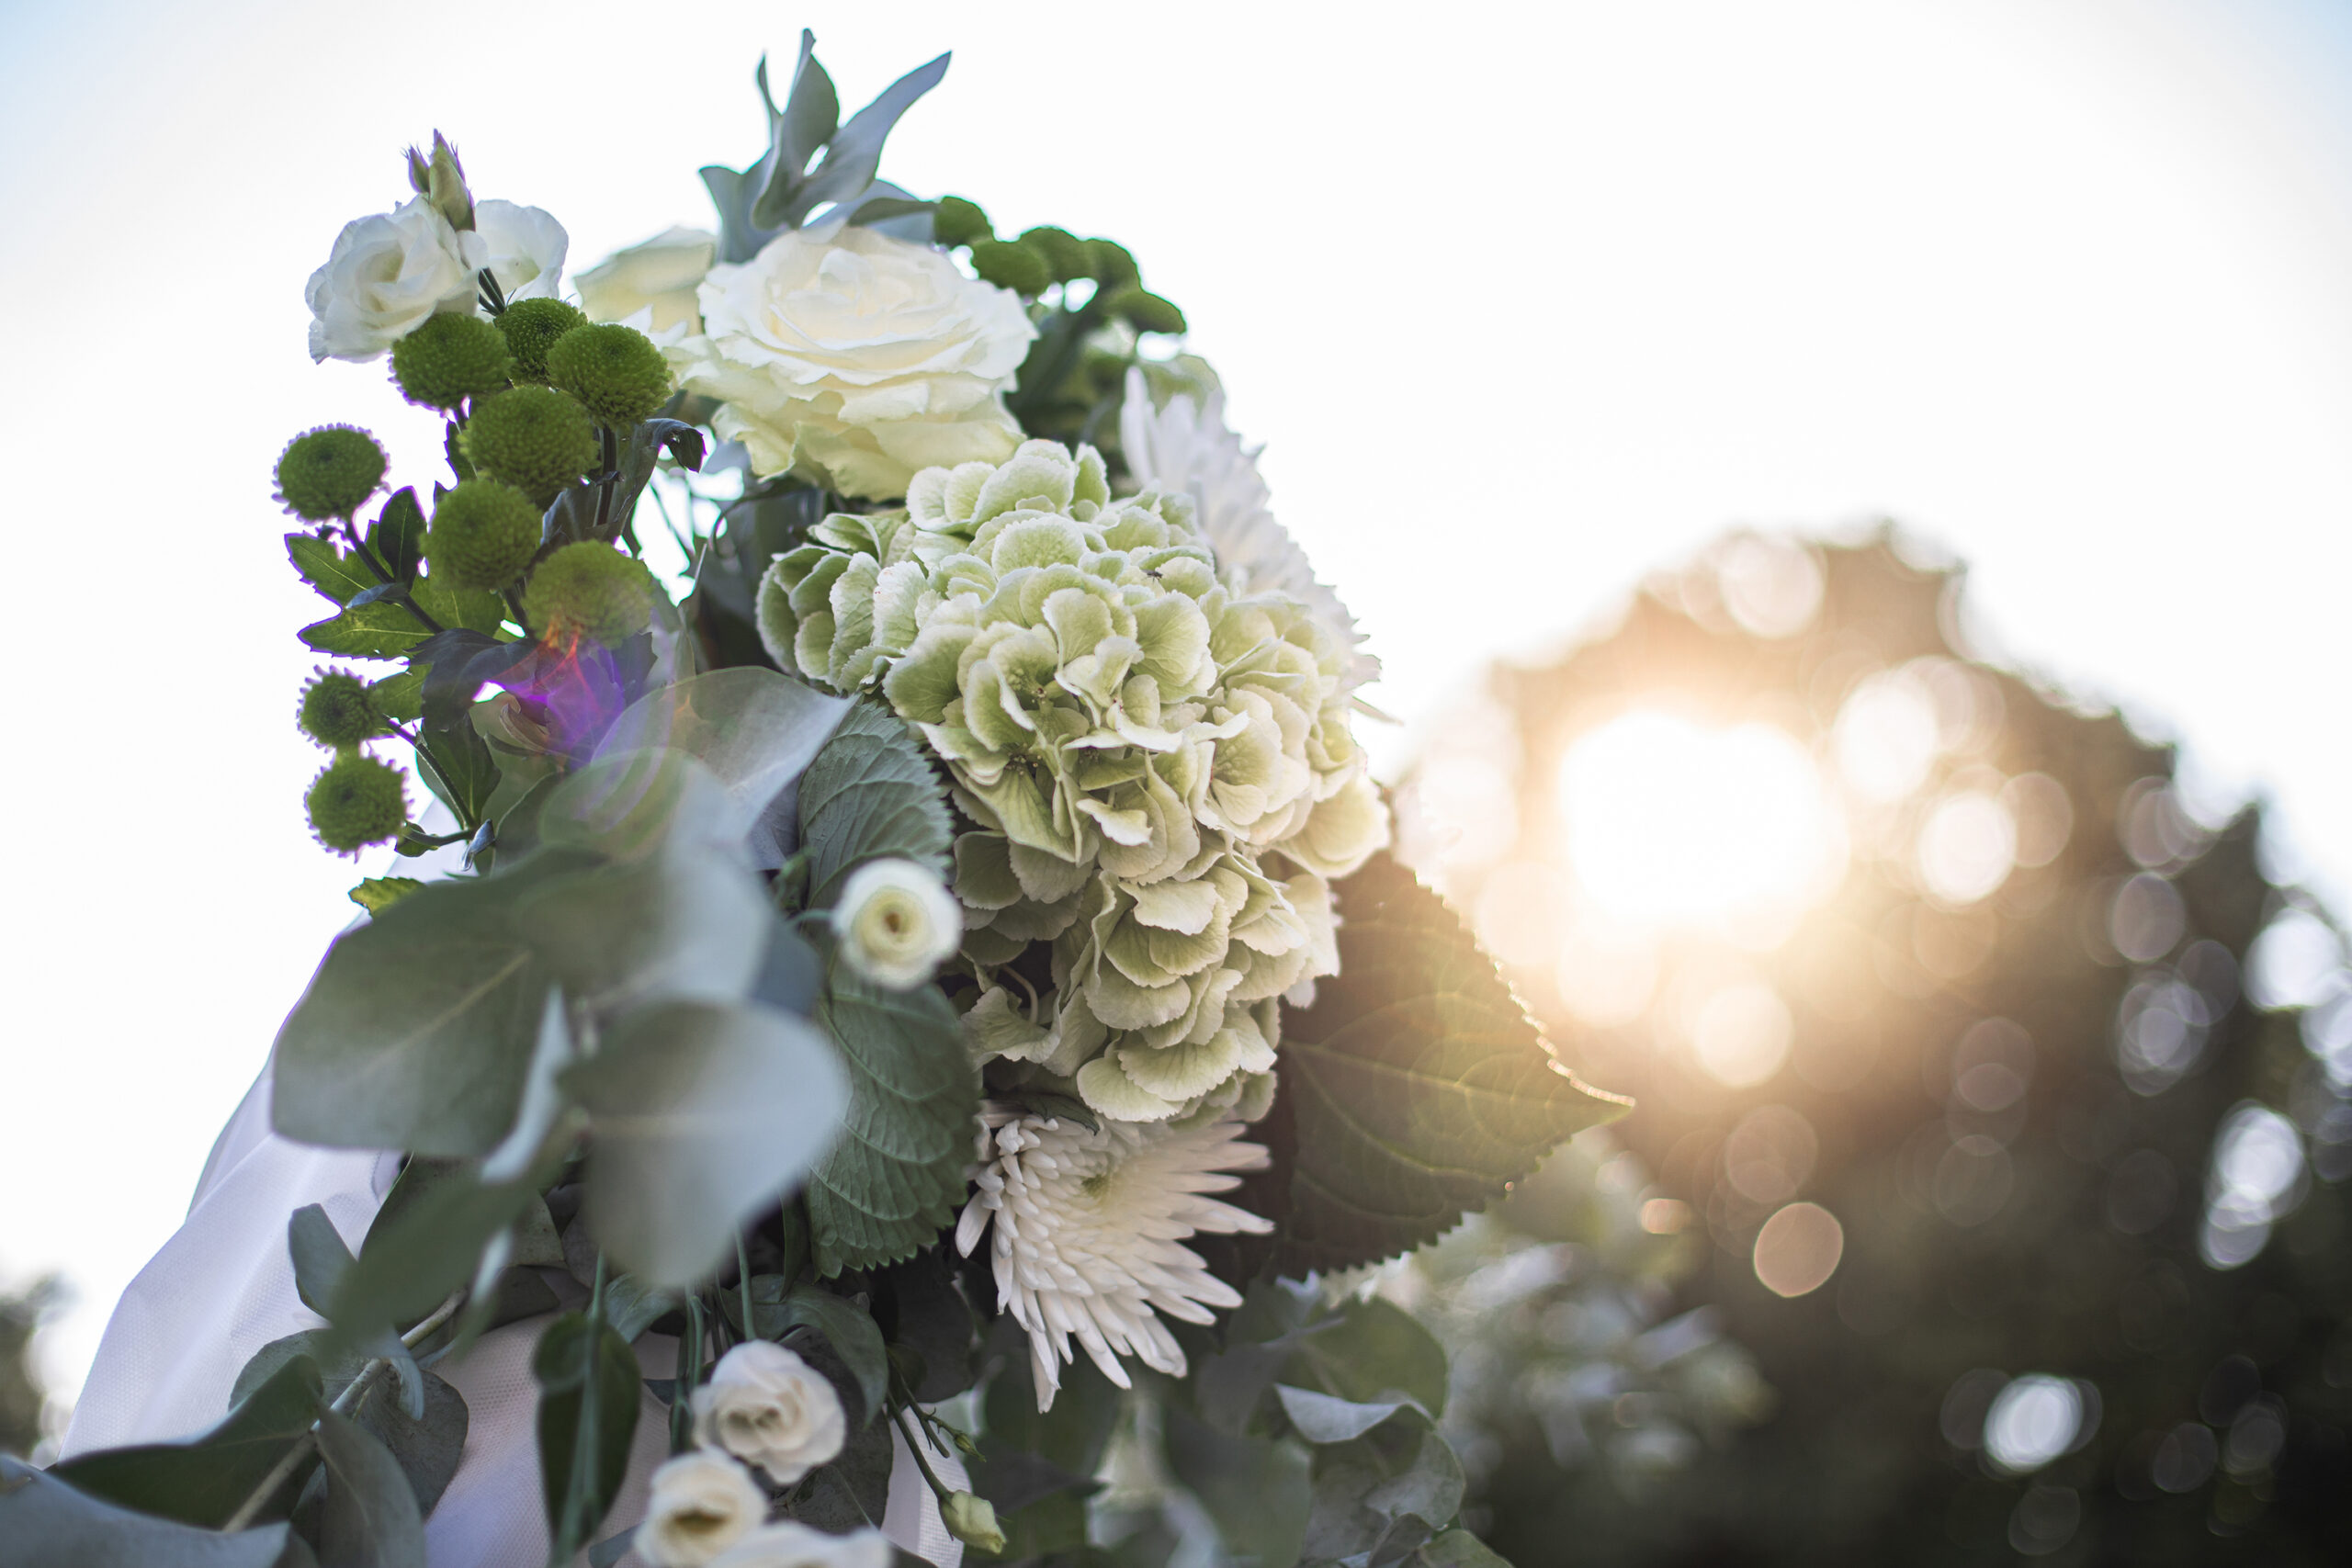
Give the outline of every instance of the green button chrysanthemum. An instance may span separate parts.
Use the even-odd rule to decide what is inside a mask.
[[[408,819],[402,775],[393,767],[355,750],[344,753],[316,777],[306,796],[306,808],[314,834],[322,846],[337,852],[355,855],[359,849],[396,838]]]
[[[446,311],[435,314],[393,344],[390,354],[393,378],[410,402],[447,412],[456,412],[468,398],[481,397],[502,389],[508,384],[514,362],[504,335],[488,321],[471,314]]]
[[[614,647],[650,626],[656,587],[644,566],[609,545],[582,540],[560,547],[537,565],[523,593],[523,608],[534,628],[560,643],[583,638]]]
[[[546,366],[548,381],[575,398],[603,426],[625,430],[653,414],[667,400],[672,389],[672,374],[659,349],[644,334],[617,322],[584,325],[562,335],[547,350]]]
[[[578,308],[563,300],[543,297],[519,300],[509,305],[494,322],[505,339],[513,358],[513,377],[519,381],[545,382],[548,378],[547,354],[553,344],[567,333],[588,323],[588,317]]]
[[[478,403],[458,438],[461,450],[476,472],[517,488],[543,511],[560,491],[594,467],[600,455],[594,423],[573,398],[545,387],[520,386]]]
[[[320,670],[302,689],[298,708],[298,728],[319,745],[339,750],[350,748],[387,732],[386,718],[379,700],[366,682],[344,670]]]
[[[438,499],[427,532],[424,549],[435,578],[456,588],[502,589],[521,574],[541,542],[542,512],[521,490],[489,478],[466,479]]]
[[[275,473],[278,499],[294,516],[314,523],[350,515],[376,491],[382,480],[389,462],[383,450],[368,432],[349,425],[327,425],[294,437],[279,457]]]

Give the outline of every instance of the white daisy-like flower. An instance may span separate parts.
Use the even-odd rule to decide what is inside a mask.
[[[1363,641],[1351,615],[1332,588],[1317,580],[1305,553],[1271,513],[1271,494],[1257,464],[1261,447],[1246,447],[1224,420],[1224,392],[1213,389],[1200,405],[1188,393],[1172,397],[1165,408],[1156,408],[1141,369],[1129,368],[1121,414],[1121,435],[1125,460],[1136,484],[1147,491],[1191,493],[1197,506],[1195,526],[1244,593],[1278,590],[1293,595],[1331,627],[1351,652],[1342,689],[1351,691],[1377,678],[1380,662],[1356,646]]]
[[[1242,1299],[1182,1243],[1196,1234],[1264,1234],[1272,1223],[1208,1196],[1238,1186],[1238,1171],[1263,1168],[1270,1157],[1262,1146],[1241,1140],[1245,1123],[1228,1118],[1189,1125],[1104,1122],[1099,1131],[990,1103],[983,1109],[976,1191],[958,1222],[956,1245],[968,1257],[989,1229],[1000,1311],[1010,1311],[1029,1336],[1039,1409],[1049,1409],[1058,1387],[1060,1365],[1073,1360],[1072,1335],[1114,1384],[1132,1386],[1118,1357],[1129,1354],[1170,1377],[1185,1374],[1185,1355],[1157,1314],[1204,1325]]]

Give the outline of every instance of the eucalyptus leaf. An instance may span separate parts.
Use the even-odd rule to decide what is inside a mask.
[[[623,1338],[632,1343],[659,1319],[681,1305],[684,1297],[677,1291],[651,1286],[633,1274],[623,1273],[607,1281],[603,1307],[605,1319]]]
[[[624,1481],[639,1405],[639,1367],[628,1343],[608,1325],[574,1311],[557,1318],[543,1333],[533,1356],[533,1372],[541,1388],[537,1424],[543,1494],[552,1540],[549,1562],[563,1563],[594,1538]]]
[[[849,708],[848,699],[828,696],[771,670],[747,666],[710,671],[649,694],[623,713],[600,746],[599,756],[664,748],[682,751],[701,762],[717,778],[733,808],[728,829],[738,840],[752,830],[772,801],[803,774]],[[754,850],[753,866],[765,870],[781,863],[782,855],[767,845]]]
[[[888,992],[854,976],[836,961],[819,1018],[850,1068],[850,1103],[842,1134],[810,1178],[807,1197],[815,1263],[821,1276],[897,1261],[934,1239],[955,1218],[963,1199],[979,1086],[955,1013],[937,988]]]
[[[495,1147],[514,1124],[537,1036],[549,976],[512,919],[515,905],[538,884],[587,863],[577,853],[545,852],[504,876],[429,884],[336,940],[277,1037],[273,1056],[273,1124],[278,1133],[304,1143],[449,1156],[481,1155]]]
[[[1284,1369],[1283,1381],[1345,1400],[1365,1404],[1399,1397],[1416,1404],[1433,1417],[1443,1415],[1450,1372],[1444,1348],[1415,1317],[1384,1299],[1374,1297],[1347,1301],[1335,1319],[1296,1337],[1296,1348]]]
[[[317,1440],[328,1481],[320,1539],[321,1568],[425,1568],[425,1545],[423,1518],[415,1494],[398,1461],[383,1443],[348,1418],[328,1410],[320,1419]]]
[[[324,1316],[336,1290],[355,1259],[322,1206],[314,1203],[296,1210],[288,1222],[288,1245],[298,1296],[306,1306]]]
[[[601,1244],[619,1264],[655,1286],[683,1288],[698,1282],[720,1262],[739,1228],[807,1171],[831,1144],[850,1094],[835,1052],[808,1021],[770,1009],[667,1000],[639,1009],[616,1023],[596,1055],[565,1072],[562,1086],[590,1115],[594,1150],[586,1179],[586,1213]]]
[[[660,852],[639,861],[594,867],[545,882],[516,904],[514,916],[518,931],[537,948],[545,965],[578,1003],[594,1010],[613,1010],[656,999],[734,1000],[746,994],[761,969],[773,915],[756,875],[728,854],[685,840],[672,840]]]
[[[1269,1564],[1295,1564],[1306,1541],[1311,1495],[1307,1455],[1295,1441],[1236,1437],[1218,1432],[1177,1405],[1164,1406],[1164,1446],[1171,1472],[1196,1496],[1211,1517],[1228,1552]]]
[[[1426,1414],[1408,1406],[1356,1439],[1317,1449],[1314,1458],[1313,1505],[1305,1548],[1310,1556],[1396,1561],[1430,1539],[1437,1528],[1453,1520],[1464,1490],[1464,1474],[1453,1452]]]
[[[46,1472],[0,1453],[0,1568],[77,1568],[81,1565],[136,1564],[140,1568],[311,1568],[314,1561],[304,1543],[281,1521],[230,1534],[133,1511],[77,1489],[53,1472]]]
[[[869,698],[853,704],[798,783],[800,838],[809,865],[808,908],[830,908],[848,874],[870,859],[898,857],[917,861],[945,878],[953,840],[945,787],[915,732],[885,705]]]
[[[1277,1260],[1283,1272],[1329,1271],[1390,1258],[1432,1239],[1470,1211],[1482,1209],[1573,1134],[1624,1113],[1631,1102],[1589,1089],[1560,1064],[1476,941],[1442,900],[1393,859],[1382,854],[1339,886],[1340,974],[1319,982],[1314,1007],[1284,1017],[1280,1107],[1295,1131]]]
[[[779,916],[772,916],[768,923],[768,942],[750,993],[751,999],[801,1016],[812,1016],[822,996],[823,966],[811,947],[792,928],[790,922]]]
[[[296,1355],[266,1378],[212,1429],[186,1442],[133,1446],[87,1452],[56,1463],[50,1472],[86,1494],[163,1517],[218,1530],[306,1437],[323,1407],[320,1371],[310,1359]],[[265,1508],[263,1517],[280,1519],[298,1495],[308,1471],[298,1469]]]
[[[1276,1384],[1273,1389],[1294,1429],[1310,1444],[1323,1445],[1345,1442],[1357,1438],[1406,1406],[1400,1402],[1361,1404],[1286,1384]]]
[[[388,1328],[423,1318],[456,1290],[477,1280],[487,1254],[503,1247],[514,1225],[538,1199],[535,1172],[503,1182],[484,1182],[469,1170],[460,1169],[440,1177],[388,1221],[379,1216],[335,1298],[331,1319],[344,1337],[365,1341]]]

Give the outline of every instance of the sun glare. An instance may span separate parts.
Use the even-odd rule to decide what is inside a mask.
[[[1784,730],[1759,722],[1714,730],[1659,711],[1636,711],[1602,726],[1571,745],[1561,765],[1559,790],[1571,862],[1582,888],[1610,917],[1644,926],[1702,925],[1802,906],[1816,895],[1838,868],[1841,842],[1838,826],[1810,754]]]

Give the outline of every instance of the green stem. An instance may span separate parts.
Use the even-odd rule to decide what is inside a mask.
[[[619,463],[619,451],[616,433],[609,426],[600,426],[602,469],[598,481],[599,486],[595,529],[600,537],[605,536],[613,495],[617,484]]]
[[[355,554],[364,561],[379,583],[392,583],[395,580],[386,566],[365,541],[351,520],[343,519],[343,530]],[[431,634],[437,635],[447,628],[414,603],[413,597],[404,592],[396,601]]]
[[[735,1240],[739,1269],[743,1333],[746,1340],[757,1337],[754,1323],[752,1290],[752,1274],[744,1232],[738,1231]]]
[[[893,1414],[893,1419],[905,1438],[921,1473],[938,1499],[944,1503],[954,1494],[942,1483],[933,1470],[924,1451],[926,1444],[919,1430],[908,1425],[906,1407],[902,1406]]]
[[[232,1534],[246,1528],[267,1502],[295,1472],[315,1444],[318,1423],[314,1421],[221,1527],[223,1533]],[[387,1358],[371,1359],[329,1404],[329,1412],[338,1416],[346,1415],[366,1393],[370,1382],[392,1365]],[[402,1347],[413,1348],[448,1321],[464,1297],[463,1291],[453,1292],[435,1312],[401,1337]]]

